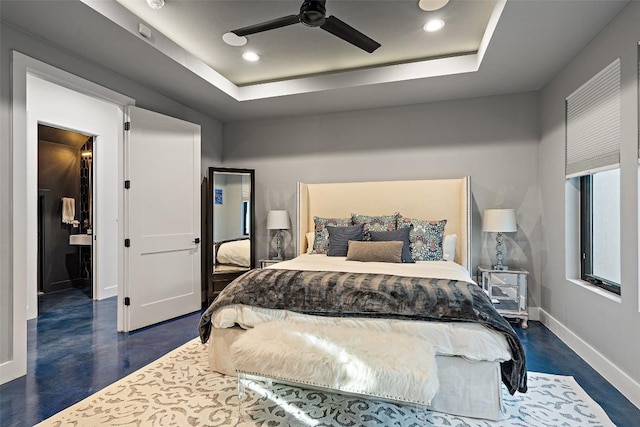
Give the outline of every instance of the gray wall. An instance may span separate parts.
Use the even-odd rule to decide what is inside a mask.
[[[640,335],[637,330],[640,320],[638,309],[638,64],[638,42],[640,38],[640,2],[630,2],[606,28],[553,79],[543,89],[540,96],[541,137],[540,154],[540,184],[542,197],[543,237],[544,242],[541,270],[541,308],[594,349],[608,359],[636,382],[640,382],[640,365],[637,360],[640,349]],[[576,244],[565,237],[578,220],[567,211],[565,203],[565,175],[564,171],[565,147],[565,118],[564,101],[567,96],[617,57],[621,57],[622,99],[621,171],[621,265],[622,287],[621,301],[617,302],[567,279],[575,278],[578,262],[575,252],[570,246]]]
[[[474,203],[473,227],[474,231],[473,264],[489,265],[495,261],[495,236],[481,233],[481,213],[486,208],[505,207],[516,209],[519,231],[506,237],[506,260],[530,270],[530,305],[537,306],[539,299],[538,271],[540,251],[539,230],[538,146],[537,97],[535,92],[371,110],[272,120],[240,122],[224,125],[223,161],[226,167],[256,168],[256,226],[258,259],[274,253],[274,235],[266,230],[266,212],[272,209],[288,209],[293,227],[285,237],[286,257],[294,256],[293,232],[295,228],[296,182],[334,182],[450,178],[471,175]]]
[[[69,72],[136,99],[137,106],[172,116],[202,125],[202,176],[206,174],[208,166],[218,166],[221,160],[222,126],[219,121],[197,112],[121,75],[87,61],[57,46],[31,36],[2,22],[0,28],[0,258],[0,363],[10,359],[11,341],[12,310],[11,306],[13,286],[11,279],[10,215],[11,205],[10,133],[11,129],[10,109],[11,105],[11,50],[16,50],[31,57]]]

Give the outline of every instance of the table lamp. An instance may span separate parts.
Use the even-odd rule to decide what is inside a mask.
[[[283,250],[282,245],[283,241],[282,230],[286,230],[290,228],[289,225],[289,218],[288,211],[284,210],[272,210],[268,212],[267,219],[267,229],[272,230],[277,230],[276,234],[277,248],[277,253],[275,259],[280,260],[284,260],[283,254]]]
[[[503,264],[503,250],[502,252],[503,233],[517,231],[516,219],[514,209],[488,209],[484,211],[483,220],[483,232],[493,232],[497,233],[496,238],[497,262],[492,268],[496,270],[508,270],[507,266]]]

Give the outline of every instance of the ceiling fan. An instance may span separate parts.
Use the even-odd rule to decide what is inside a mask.
[[[334,16],[326,16],[325,0],[304,0],[300,8],[300,13],[296,15],[290,15],[261,23],[230,31],[240,37],[262,32],[295,24],[300,23],[310,27],[318,27],[336,36],[353,45],[371,53],[382,45],[367,36]]]

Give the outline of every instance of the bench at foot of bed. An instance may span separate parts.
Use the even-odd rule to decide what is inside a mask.
[[[438,380],[433,347],[427,342],[416,339],[404,334],[341,327],[274,321],[261,324],[248,331],[230,347],[235,368],[237,372],[307,387],[404,403],[411,403],[428,407],[438,390]]]
[[[420,340],[403,334],[375,332],[369,330],[349,328],[347,335],[350,339],[341,346],[329,336],[320,333],[325,330],[314,324],[273,321],[247,330],[237,327],[225,329],[212,328],[209,342],[208,357],[211,370],[230,375],[237,375],[237,371],[258,377],[274,379],[278,383],[299,384],[302,388],[313,389],[312,382],[320,385],[315,388],[337,389],[323,376],[325,370],[331,372],[338,367],[349,372],[345,367],[366,366],[362,363],[367,357],[354,357],[370,351],[376,355],[368,362],[370,367],[377,363],[382,371],[397,379],[403,375],[417,378],[426,376],[437,379],[435,395],[428,404],[430,394],[420,387],[421,398],[416,398],[417,394],[407,393],[407,388],[401,388],[403,393],[395,393],[393,400],[383,397],[390,395],[389,389],[368,390],[364,395],[380,400],[392,400],[397,402],[425,406],[434,411],[490,420],[499,420],[502,415],[502,391],[499,362],[489,361],[477,361],[455,356],[436,355],[432,373],[425,373],[425,360],[430,353],[430,349],[421,354],[417,346]],[[309,366],[311,374],[288,367],[290,363]],[[401,352],[399,342],[409,339],[411,348],[406,352]],[[318,369],[318,358],[325,359],[324,368]],[[303,351],[301,345],[305,342],[309,349]],[[336,353],[344,356],[336,361]],[[290,361],[286,365],[282,361],[283,357]],[[402,356],[411,360],[402,363]],[[325,380],[317,382],[317,376]],[[342,329],[331,326],[331,330]],[[337,391],[348,395],[348,391]],[[408,372],[402,373],[403,367]]]

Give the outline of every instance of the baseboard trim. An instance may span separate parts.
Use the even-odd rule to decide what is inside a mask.
[[[637,407],[640,408],[640,384],[625,373],[589,344],[582,339],[567,327],[541,308],[537,308],[539,316],[539,320],[550,330],[616,388]]]

